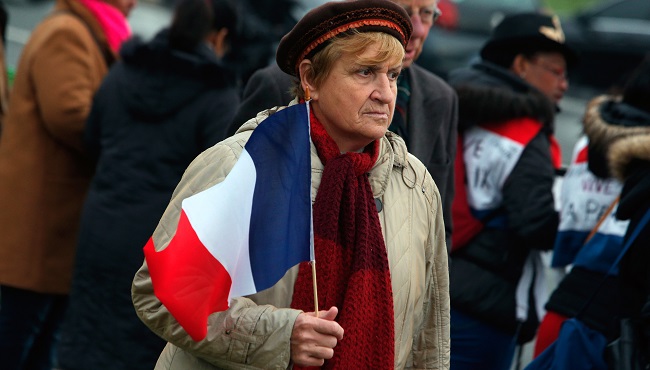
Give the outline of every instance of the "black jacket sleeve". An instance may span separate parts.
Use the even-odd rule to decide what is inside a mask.
[[[553,247],[559,221],[559,217],[554,205],[553,188],[555,173],[552,163],[550,151],[550,142],[546,134],[542,131],[530,142],[524,150],[517,164],[504,184],[503,195],[503,202],[508,218],[510,228],[524,241],[526,246],[537,249],[549,250]]]

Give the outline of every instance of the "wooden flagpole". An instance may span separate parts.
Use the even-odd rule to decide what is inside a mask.
[[[314,244],[313,221],[313,208],[312,211],[312,217],[310,237],[310,249],[311,259],[310,263],[312,267],[312,276],[314,295],[315,315],[318,319],[319,315],[319,311],[318,298],[317,287],[316,266]],[[305,86],[305,100],[307,111],[307,120],[309,127],[309,132],[311,135],[310,124],[310,99],[311,101],[310,92],[308,86]]]
[[[315,259],[310,262],[312,267],[312,274],[313,284],[314,296],[315,310],[315,314],[318,319],[319,316],[319,312],[318,297],[317,288],[316,267],[316,263]]]

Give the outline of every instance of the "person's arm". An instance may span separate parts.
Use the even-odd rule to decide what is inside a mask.
[[[450,309],[449,286],[448,254],[445,239],[445,227],[443,219],[442,204],[440,195],[431,177],[427,171],[423,188],[423,192],[435,190],[432,197],[428,198],[429,214],[429,234],[426,243],[426,290],[423,305],[423,323],[415,333],[413,340],[413,369],[450,369]]]
[[[297,310],[287,309],[279,309],[269,305],[257,305],[247,298],[236,298],[232,299],[228,310],[210,315],[208,322],[208,333],[205,339],[195,343],[191,338],[155,296],[146,261],[135,276],[132,288],[132,298],[138,316],[151,330],[165,340],[194,355],[216,366],[231,367],[235,364],[247,364],[258,368],[281,369],[288,368],[290,361],[290,340],[293,327],[297,317],[301,312]]]
[[[211,314],[207,324],[207,337],[196,343],[184,330],[155,295],[146,261],[135,275],[132,287],[132,297],[134,306],[139,317],[154,333],[191,354],[216,366],[232,368],[236,364],[245,364],[262,368],[284,369],[288,367],[290,362],[290,340],[294,324],[301,311],[292,309],[281,309],[268,305],[257,305],[250,299],[241,297],[232,299],[228,310]],[[182,200],[222,181],[233,166],[238,156],[234,148],[244,144],[232,141],[231,146],[220,144],[198,156],[188,168],[172,197],[171,201],[153,235],[154,243],[158,250],[165,248],[175,233],[179,217]]]
[[[445,193],[443,201],[443,216],[445,224],[446,242],[447,243],[448,251],[451,251],[452,235],[453,230],[452,215],[452,207],[455,191],[455,175],[454,171],[455,167],[453,162],[456,157],[458,132],[458,98],[455,92],[452,89],[452,96],[448,127],[450,128],[446,140],[446,146],[448,149],[448,157],[452,163],[448,168],[447,183],[445,187]]]
[[[337,312],[336,308],[321,312],[321,318],[316,318],[314,314],[288,308],[279,308],[266,304],[257,304],[251,299],[242,297],[232,298],[228,310],[209,315],[206,338],[197,343],[191,338],[155,295],[146,260],[135,276],[132,286],[132,300],[138,316],[157,335],[191,354],[219,367],[234,368],[241,364],[266,369],[287,369],[292,362],[305,366],[322,364],[322,359],[332,358],[334,348],[343,335],[343,329],[333,320]],[[165,248],[176,232],[182,200],[222,181],[231,170],[238,157],[234,148],[241,148],[244,144],[243,139],[216,145],[196,158],[188,168],[173,195],[170,203],[153,235],[154,243],[157,250]]]
[[[98,161],[101,151],[101,130],[103,114],[103,111],[98,102],[100,100],[95,99],[91,110],[85,124],[85,128],[83,134],[83,138],[84,148],[89,158],[95,163]]]
[[[537,249],[548,250],[553,247],[560,217],[555,209],[552,190],[555,177],[555,171],[551,161],[549,140],[544,132],[540,132],[525,148],[520,158],[504,185],[503,192],[503,204],[506,210],[510,228],[524,241],[523,245]]]
[[[81,22],[73,17],[65,17],[70,19],[70,26],[61,26],[47,38],[33,56],[32,81],[35,87],[36,97],[42,119],[48,132],[59,141],[77,150],[83,150],[82,134],[91,106],[94,93],[100,82],[92,77],[98,73],[95,57],[97,45]]]

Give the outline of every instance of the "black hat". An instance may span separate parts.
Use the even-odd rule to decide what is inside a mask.
[[[568,66],[574,65],[577,61],[577,54],[565,44],[565,37],[558,17],[539,13],[521,13],[504,18],[500,24],[493,31],[491,37],[480,52],[482,58],[488,61],[507,60],[506,56],[511,56],[511,60],[520,52],[549,51],[557,51],[563,54]]]
[[[356,1],[331,1],[313,9],[309,12],[295,25],[293,29],[282,38],[277,49],[276,60],[279,67],[285,72],[297,77],[297,67],[302,60],[309,58],[325,47],[331,39],[340,34],[355,29],[361,32],[384,32],[396,37],[405,48],[408,43],[412,32],[412,26],[410,18],[404,8],[388,0],[358,0]]]

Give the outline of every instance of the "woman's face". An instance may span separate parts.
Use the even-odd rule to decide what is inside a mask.
[[[524,61],[519,75],[530,84],[535,87],[556,103],[558,104],[569,87],[566,72],[567,66],[564,56],[558,52],[536,53],[533,57]]]
[[[128,16],[134,7],[136,6],[137,0],[106,0],[106,2],[110,4],[116,8],[126,17],[128,17]]]
[[[357,55],[351,54],[345,54],[334,62],[328,75],[319,86],[309,85],[314,113],[329,134],[338,145],[341,152],[358,151],[384,135],[392,119],[394,110],[397,90],[396,81],[401,70],[402,60],[394,60],[377,64],[372,64],[371,60],[375,59],[379,48],[376,44],[372,44],[361,53]]]

